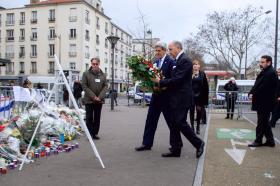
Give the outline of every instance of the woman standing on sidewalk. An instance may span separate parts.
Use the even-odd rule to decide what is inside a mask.
[[[194,100],[194,105],[191,107],[190,112],[190,118],[191,126],[194,132],[194,121],[195,109],[196,111],[196,118],[197,122],[196,133],[199,134],[200,134],[200,123],[202,114],[202,110],[207,104],[208,106],[208,101],[209,87],[206,75],[203,71],[200,70],[200,64],[201,62],[197,59],[196,58],[193,62],[193,68],[192,81],[192,85]]]

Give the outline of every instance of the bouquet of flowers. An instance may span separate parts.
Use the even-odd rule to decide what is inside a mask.
[[[132,75],[134,79],[134,80],[139,81],[141,82],[140,86],[146,91],[154,91],[153,86],[154,88],[154,82],[151,81],[152,78],[162,78],[161,75],[161,71],[150,61],[144,59],[146,58],[139,56],[131,56],[127,61],[127,63],[129,67],[132,71]]]

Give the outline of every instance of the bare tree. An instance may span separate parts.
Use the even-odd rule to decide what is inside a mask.
[[[204,62],[205,63],[203,58],[204,56],[204,49],[200,44],[200,43],[195,40],[193,40],[195,39],[190,37],[190,38],[185,39],[183,42],[183,47],[184,45],[185,52],[187,55],[187,56],[191,58],[191,60],[197,59],[203,63],[200,65],[204,66]]]
[[[246,68],[244,65],[244,59],[246,51],[250,48],[258,43],[263,36],[265,31],[268,27],[268,19],[263,17],[264,13],[262,12],[262,8],[253,8],[252,6],[248,6],[246,9],[228,12],[228,11],[219,12],[215,12],[207,15],[207,20],[205,24],[201,25],[195,39],[204,47],[204,52],[211,56],[220,64],[225,65],[231,70],[235,72],[236,74],[241,75],[242,68]]]

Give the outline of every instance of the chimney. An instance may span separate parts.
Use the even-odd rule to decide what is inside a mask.
[[[30,0],[30,4],[32,4],[40,2],[40,0]]]

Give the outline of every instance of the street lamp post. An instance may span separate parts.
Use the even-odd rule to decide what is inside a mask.
[[[127,93],[128,103],[128,107],[129,105],[129,101],[130,97],[129,92],[129,71],[127,74]]]
[[[115,62],[114,60],[115,56],[114,52],[115,50],[115,46],[120,38],[116,36],[108,36],[107,38],[111,44],[112,56],[112,65],[111,72],[112,76],[111,89],[111,110],[114,110],[114,99],[113,95],[114,85],[114,62]]]
[[[275,46],[274,61],[274,67],[276,71],[277,68],[277,58],[278,42],[278,12],[279,0],[276,0],[276,24],[275,28],[276,26],[275,31]]]
[[[152,34],[152,30],[148,30],[147,33],[148,34],[151,36],[150,42],[150,46],[149,57],[150,62],[152,59],[152,42],[153,44],[152,39],[153,41]]]
[[[247,64],[248,56],[247,58],[248,54],[247,55],[248,51],[248,46],[249,30],[249,26],[259,17],[265,14],[268,14],[272,12],[273,11],[269,10],[265,12],[264,13],[259,15],[252,19],[248,25],[247,30],[246,28],[246,33],[245,38],[246,36],[245,41],[245,62],[244,75],[244,79],[247,79]]]

